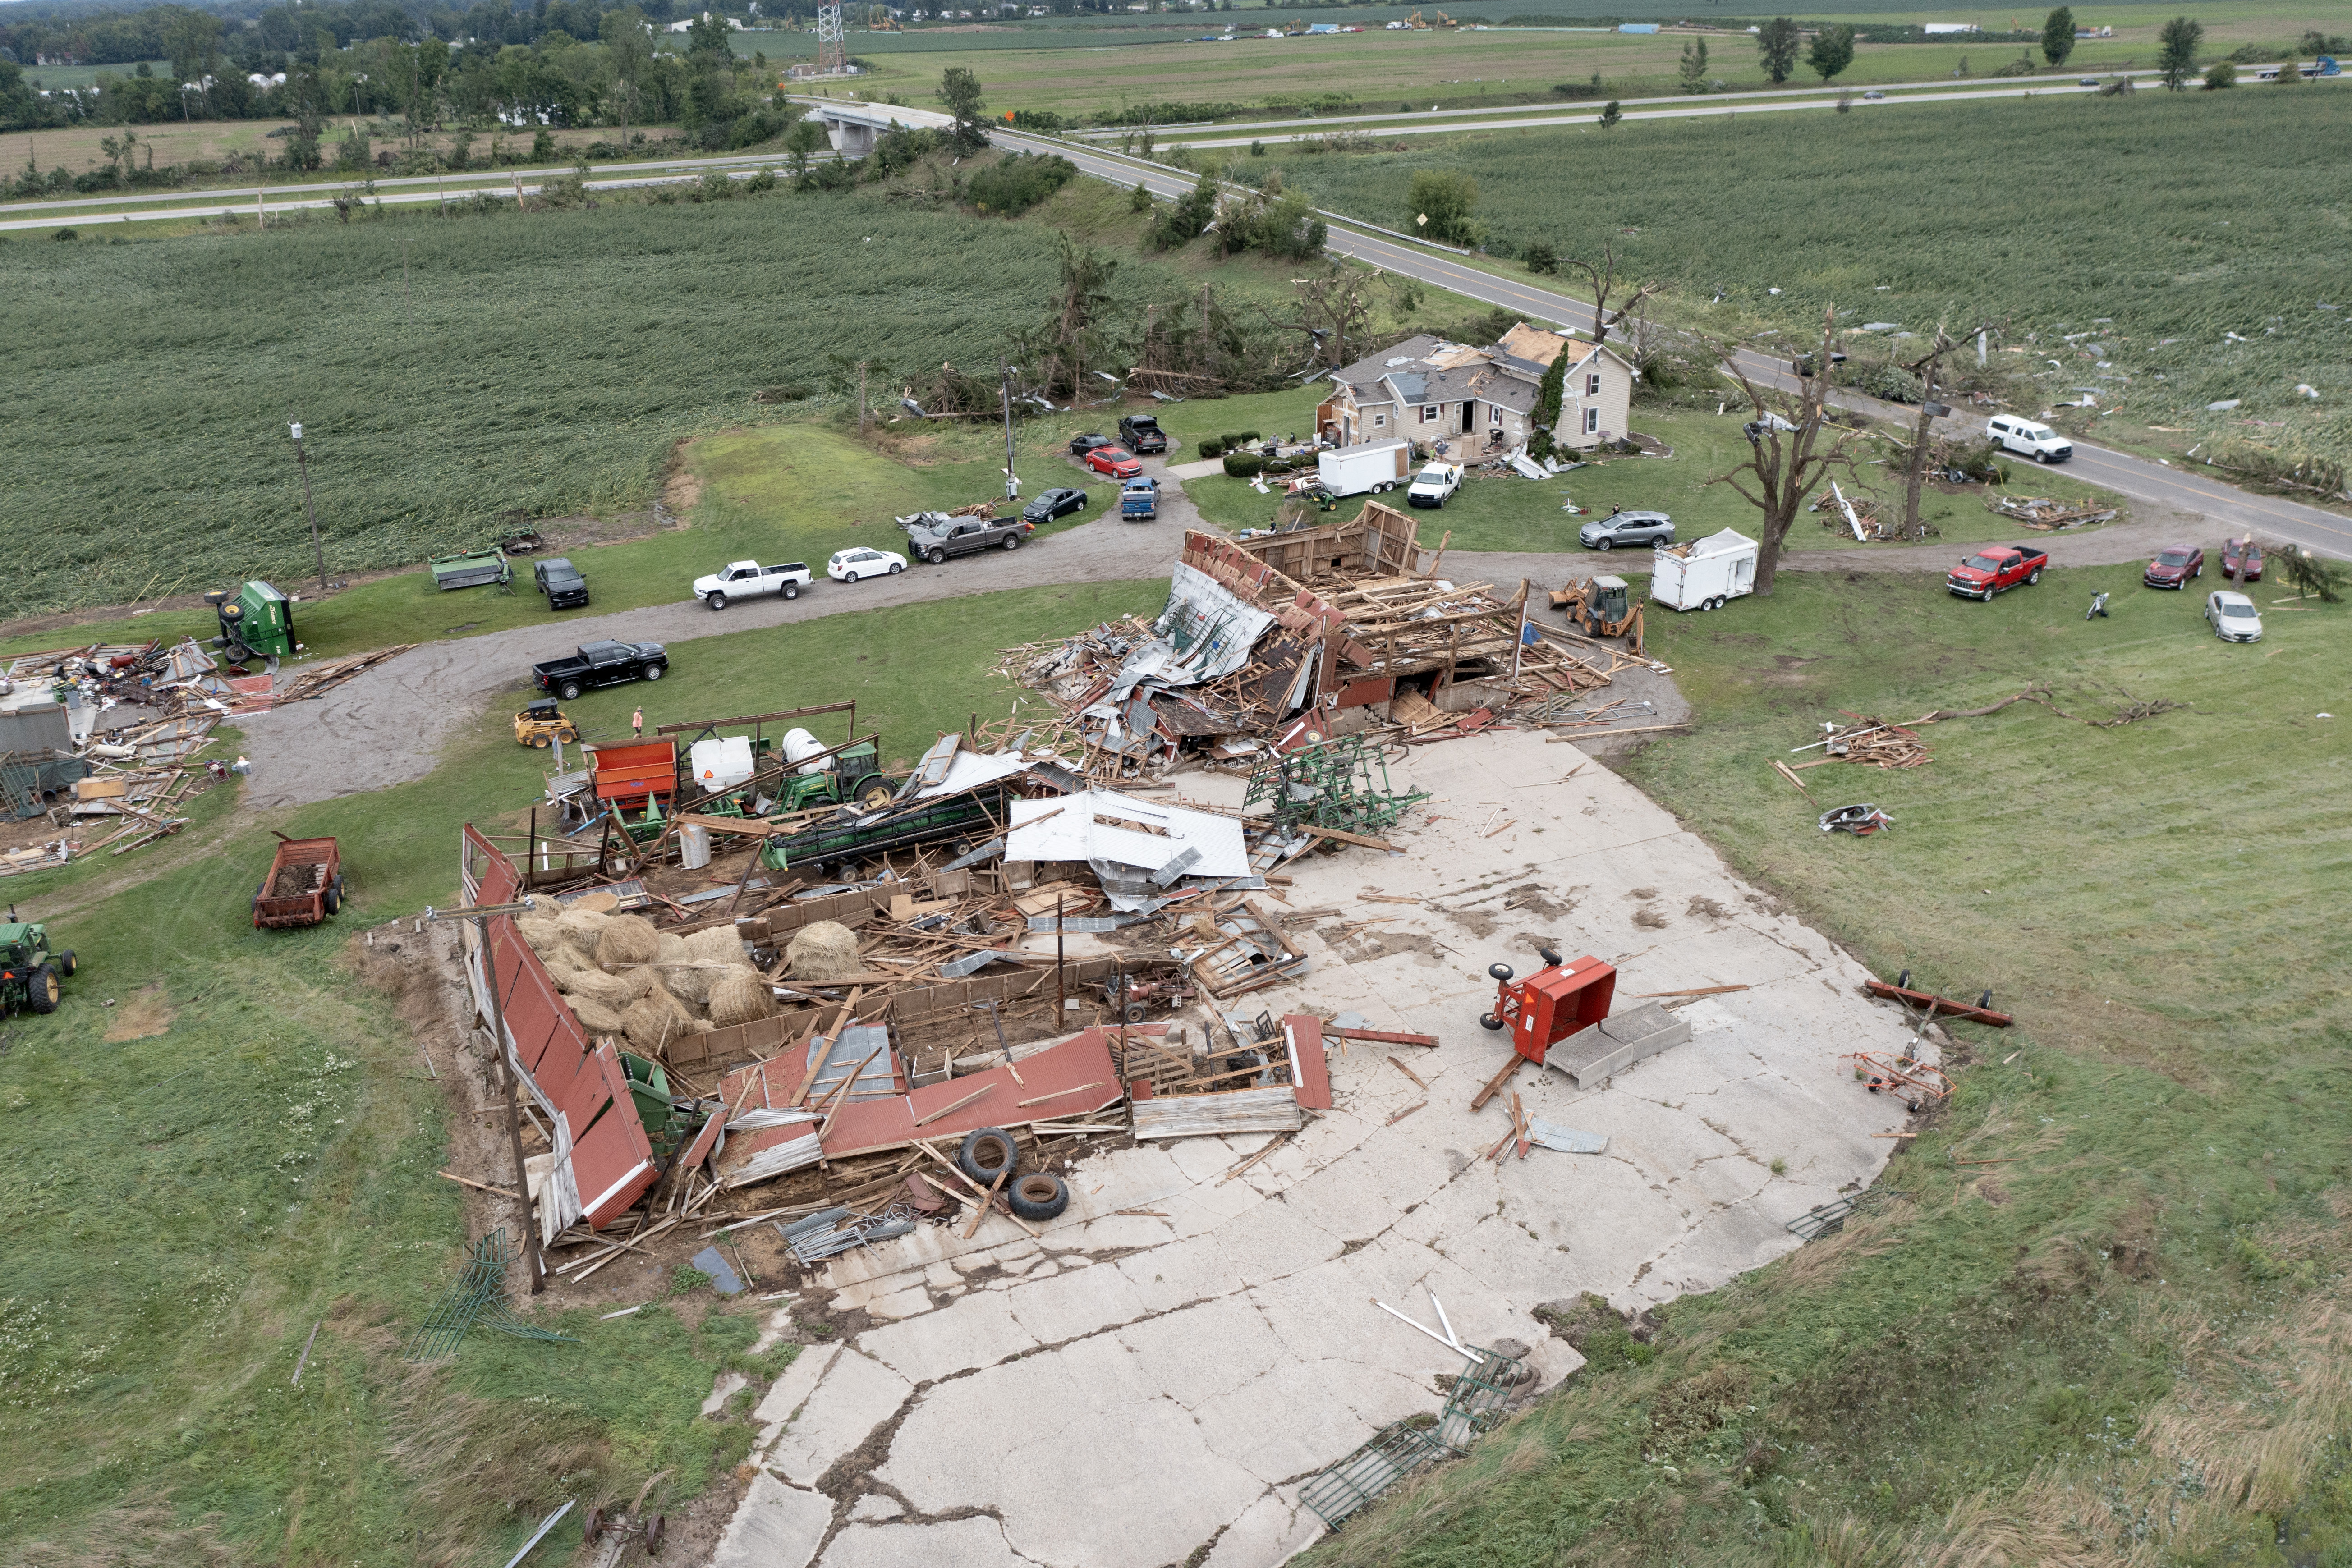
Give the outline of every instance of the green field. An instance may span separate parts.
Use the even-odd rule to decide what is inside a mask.
[[[876,196],[776,194],[762,200],[437,220],[423,217],[112,244],[0,246],[0,330],[12,344],[16,413],[0,471],[17,518],[47,520],[0,596],[0,614],[158,597],[248,576],[300,577],[310,555],[287,421],[304,422],[320,523],[337,572],[404,563],[498,534],[499,517],[562,515],[645,504],[678,439],[787,413],[752,401],[761,388],[787,382],[822,392],[828,352],[909,365],[992,356],[1007,330],[1034,319],[1054,272],[1050,232],[906,209]],[[1120,279],[1139,293],[1150,270],[1135,265]],[[121,308],[95,312],[74,304],[98,298]]]
[[[2045,407],[2095,387],[2094,434],[2108,423],[2168,427],[2181,448],[2224,439],[2352,457],[2352,312],[2332,258],[2352,234],[2352,205],[2329,173],[2352,128],[2352,93],[2319,87],[1971,105],[1857,116],[1793,114],[1418,139],[1408,153],[1238,160],[1243,166],[1274,164],[1328,206],[1381,223],[1402,224],[1412,172],[1458,168],[1476,177],[1490,249],[1510,254],[1539,238],[1570,255],[1611,243],[1633,276],[1669,286],[1664,310],[1678,325],[1730,332],[1772,328],[1791,340],[1817,331],[1825,305],[1850,329],[1882,320],[1915,332],[2001,320]],[[2088,174],[2025,179],[2011,172],[2036,164]],[[2242,406],[2209,415],[2205,403],[2232,399]],[[1881,333],[1882,352],[1905,345]]]
[[[567,1497],[625,1500],[658,1471],[672,1512],[750,1447],[742,1405],[717,1422],[695,1414],[720,1366],[740,1363],[757,1326],[750,1301],[709,1316],[656,1309],[607,1322],[578,1309],[552,1320],[575,1345],[472,1336],[446,1371],[421,1372],[400,1360],[401,1345],[455,1273],[466,1228],[461,1189],[435,1176],[449,1159],[443,1086],[428,1076],[396,997],[354,980],[359,929],[455,901],[453,840],[460,821],[513,822],[538,788],[541,755],[517,747],[495,703],[418,784],[256,819],[223,787],[198,800],[194,824],[163,847],[13,880],[9,895],[83,961],[58,1013],[11,1019],[0,1101],[0,1177],[16,1197],[0,1226],[0,1557],[25,1563],[252,1562],[384,1564],[504,1560],[537,1520]],[[782,706],[855,696],[893,754],[1007,706],[1012,691],[991,674],[999,647],[1161,604],[1165,582],[1038,589],[962,601],[951,618],[924,605],[835,618],[819,639],[733,632],[661,688],[673,711],[733,711],[755,690]],[[273,830],[340,838],[352,899],[336,924],[310,933],[255,932],[246,904],[270,855]],[[614,1268],[593,1282],[615,1306],[662,1295],[661,1277]],[[618,729],[632,697],[598,692],[578,705],[588,727]],[[134,1009],[169,1016],[165,1031],[129,1043],[100,1037]],[[313,1322],[324,1323],[299,1387],[290,1375]],[[578,1543],[577,1510],[550,1560]]]
[[[2007,1033],[1956,1025],[1972,1061],[1950,1108],[1878,1184],[1905,1195],[1881,1215],[1713,1293],[1672,1303],[1654,1346],[1602,1333],[1570,1386],[1318,1550],[1318,1564],[1663,1564],[1864,1568],[1890,1563],[2331,1564],[2352,1560],[2352,1498],[2341,1456],[2352,1355],[2341,1322],[2352,1200],[2334,1088],[2352,1027],[2333,911],[2352,844],[2352,816],[2332,781],[2352,758],[2352,732],[2313,715],[2341,706],[2347,608],[2282,607],[2264,585],[2265,642],[2227,647],[2203,631],[2197,596],[2139,589],[2135,568],[2064,570],[1988,607],[1958,603],[1913,577],[1784,577],[1773,597],[1724,615],[1654,622],[1651,642],[1695,705],[1696,728],[1633,759],[1631,776],[1760,885],[1882,973],[1969,998],[1987,987],[2020,1023]],[[1769,767],[1843,709],[1901,719],[1992,700],[2042,681],[2067,713],[2103,720],[2133,697],[2184,706],[2122,728],[2092,728],[2030,703],[1923,729],[1934,760],[1915,769],[1816,768],[1802,796]],[[1878,802],[1895,826],[1867,841],[1819,833],[1815,815],[1851,800]],[[2097,588],[2115,592],[2113,618],[2085,623],[2075,609]]]

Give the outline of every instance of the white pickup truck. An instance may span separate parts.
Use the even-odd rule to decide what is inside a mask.
[[[1464,473],[1464,465],[1443,462],[1431,462],[1415,476],[1408,490],[1408,503],[1414,507],[1442,507],[1461,486]]]
[[[723,610],[730,601],[761,595],[779,595],[787,600],[796,599],[802,588],[812,582],[812,570],[804,562],[765,566],[752,560],[734,561],[718,572],[697,579],[693,585],[693,595],[713,612]]]

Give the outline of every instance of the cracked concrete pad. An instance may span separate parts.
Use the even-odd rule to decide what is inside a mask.
[[[823,1495],[789,1487],[763,1471],[754,1476],[710,1560],[710,1568],[807,1568],[833,1520],[833,1503]]]
[[[909,1381],[856,1348],[845,1347],[841,1355],[824,1374],[796,1416],[784,1427],[769,1452],[766,1463],[787,1479],[801,1485],[813,1485],[835,1462],[865,1441],[877,1427],[897,1414],[913,1390]]]
[[[720,1375],[715,1383],[712,1394],[705,1399],[701,1406],[701,1414],[706,1416],[715,1416],[733,1395],[747,1386],[749,1380],[744,1375],[737,1372],[728,1372]]]
[[[923,1395],[898,1430],[888,1462],[876,1476],[927,1512],[947,1511],[985,1496],[1003,1521],[1006,1540],[1022,1557],[1070,1568],[1150,1568],[1181,1561],[1263,1491],[1263,1482],[1211,1448],[1192,1415],[1165,1396],[1106,1405],[1100,1382],[1075,1375],[1073,1347],[1062,1354],[1033,1357],[937,1385]]]
[[[1040,1342],[1015,1321],[1006,1291],[976,1291],[930,1312],[866,1333],[859,1337],[860,1348],[894,1369],[911,1385],[933,1381],[959,1371],[990,1364],[1034,1348]]]
[[[1382,944],[1341,943],[1297,984],[1250,998],[1254,1009],[1341,1011],[1439,1039],[1435,1050],[1352,1045],[1331,1052],[1335,1106],[1236,1180],[1223,1174],[1267,1144],[1264,1136],[1192,1140],[1095,1155],[1076,1167],[1075,1210],[1036,1244],[997,1225],[971,1243],[937,1226],[837,1261],[821,1287],[837,1311],[881,1301],[912,1315],[862,1332],[839,1360],[803,1375],[806,1408],[781,1440],[801,1469],[866,1435],[904,1385],[860,1390],[861,1367],[919,1385],[875,1479],[906,1496],[917,1518],[876,1525],[866,1503],[825,1553],[828,1563],[1014,1561],[1045,1568],[1147,1568],[1202,1558],[1221,1568],[1272,1568],[1319,1532],[1294,1487],[1391,1419],[1437,1411],[1457,1355],[1371,1305],[1374,1297],[1434,1326],[1433,1289],[1467,1343],[1522,1341],[1545,1387],[1581,1363],[1530,1315],[1538,1301],[1591,1290],[1630,1307],[1720,1284],[1796,1248],[1782,1222],[1880,1170],[1900,1111],[1859,1091],[1841,1054],[1907,1043],[1899,1018],[1860,995],[1863,967],[1739,882],[1713,852],[1615,775],[1593,768],[1562,779],[1579,754],[1515,732],[1424,749],[1393,766],[1391,783],[1434,794],[1393,832],[1403,858],[1347,854],[1293,862],[1293,907],[1350,909],[1364,891],[1419,894],[1422,905],[1385,905]],[[1475,1020],[1493,1003],[1488,962],[1528,967],[1536,938],[1617,964],[1620,998],[1717,983],[1752,987],[1678,1008],[1694,1038],[1589,1089],[1527,1069],[1511,1084],[1531,1113],[1610,1136],[1605,1155],[1480,1158],[1507,1126],[1507,1103],[1467,1109],[1508,1048]],[[1237,805],[1242,780],[1186,776],[1178,788],[1211,805]],[[961,1298],[917,1307],[946,1263],[963,1282]],[[1381,1060],[1392,1051],[1429,1083],[1426,1094]],[[1514,813],[1522,826],[1489,841],[1481,830]],[[832,1427],[805,1426],[835,1400],[845,1406]],[[1686,912],[1703,895],[1725,913]],[[762,1418],[790,1414],[772,1396]]]
[[[765,1424],[781,1424],[792,1416],[841,1353],[839,1344],[828,1344],[803,1349],[771,1386],[755,1411],[755,1419]]]
[[[998,1522],[986,1517],[968,1517],[923,1524],[853,1524],[844,1529],[826,1548],[821,1568],[1036,1568],[1012,1551]]]
[[[896,1500],[882,1493],[867,1493],[858,1498],[850,1511],[849,1518],[852,1521],[869,1522],[898,1519],[904,1516],[904,1510]]]
[[[1297,1501],[1295,1490],[1270,1490],[1231,1524],[1202,1563],[1200,1568],[1263,1568],[1266,1564],[1282,1563],[1311,1544],[1323,1531],[1320,1520]]]

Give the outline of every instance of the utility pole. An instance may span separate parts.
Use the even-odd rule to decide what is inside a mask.
[[[446,911],[426,910],[426,920],[456,919],[474,922],[480,942],[502,1097],[514,1165],[515,1193],[521,1210],[522,1228],[525,1236],[530,1293],[537,1295],[544,1291],[544,1272],[538,1226],[530,1202],[520,1122],[489,921],[497,916],[528,913],[536,908],[536,900],[527,895],[520,902]]]
[[[1010,370],[1003,360],[1000,359],[1000,392],[1004,432],[1006,456],[1004,470],[1006,477],[1006,492],[1008,499],[1018,501],[1019,497],[1019,484],[1015,472],[1014,435],[1010,409],[1009,382]]]
[[[303,443],[302,427],[298,421],[289,426],[296,447],[310,535],[313,542],[320,590],[322,595],[328,591],[327,577],[323,562],[323,554],[308,475],[306,449]]]

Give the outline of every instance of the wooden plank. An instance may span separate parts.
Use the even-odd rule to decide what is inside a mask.
[[[1313,1110],[1331,1109],[1333,1103],[1319,1017],[1312,1014],[1286,1015],[1282,1022],[1290,1052],[1294,1092],[1299,1106]]]
[[[1341,1028],[1327,1022],[1323,1027],[1324,1034],[1360,1041],[1415,1046],[1424,1048],[1435,1048],[1441,1043],[1435,1036],[1405,1032],[1383,1031],[1355,1028]]]

